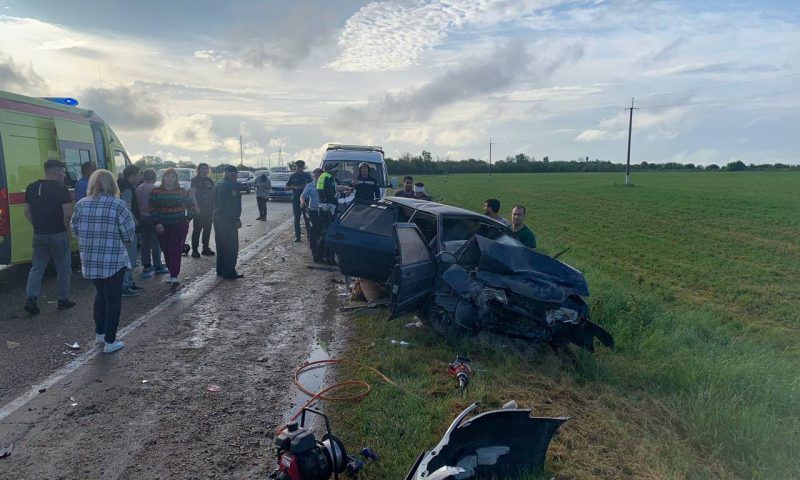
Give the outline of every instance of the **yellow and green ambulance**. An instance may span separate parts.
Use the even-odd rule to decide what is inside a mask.
[[[90,161],[96,162],[99,168],[107,169],[113,172],[120,172],[131,162],[118,137],[106,123],[94,111],[74,107],[78,103],[72,99],[50,99],[36,98],[0,91],[0,265],[23,263],[31,261],[33,228],[24,215],[25,190],[28,184],[44,176],[43,163],[52,157],[67,163],[68,177],[65,181],[70,187],[81,177],[80,168],[83,163]]]

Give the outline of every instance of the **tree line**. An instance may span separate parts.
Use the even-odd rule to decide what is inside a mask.
[[[569,161],[551,161],[547,156],[538,161],[533,157],[521,153],[492,163],[491,169],[492,173],[533,173],[566,172],[625,172],[625,164],[607,161],[582,159]],[[388,172],[394,174],[414,174],[423,175],[473,173],[487,173],[489,169],[488,161],[471,158],[464,160],[455,160],[434,158],[430,152],[422,151],[420,155],[413,156],[408,152],[396,159],[385,157]],[[738,160],[722,165],[713,164],[705,166],[699,164],[670,162],[666,163],[651,163],[644,161],[630,166],[633,171],[789,171],[800,171],[800,165],[791,165],[779,163],[771,164],[747,164]],[[158,169],[169,168],[196,168],[196,164],[190,161],[175,161],[165,160],[158,156],[145,155],[133,163],[143,169],[148,168]],[[211,167],[213,173],[221,173],[228,164],[219,164]],[[258,170],[253,167],[234,165],[240,170]]]
[[[547,156],[538,161],[533,157],[521,153],[492,163],[491,168],[492,173],[537,173],[560,172],[625,172],[626,164],[607,161],[583,159],[568,161],[551,161]],[[423,175],[469,173],[487,173],[489,169],[488,161],[471,158],[464,160],[434,159],[430,152],[423,151],[420,155],[413,156],[407,153],[396,159],[385,158],[389,173],[402,174],[419,174]],[[670,162],[666,163],[650,163],[645,161],[631,166],[634,171],[760,171],[800,171],[800,165],[777,164],[746,164],[741,161],[735,161],[722,165],[713,164],[705,166],[699,164]]]

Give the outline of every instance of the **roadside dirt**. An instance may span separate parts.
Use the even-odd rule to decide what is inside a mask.
[[[266,478],[274,466],[272,431],[286,419],[299,399],[290,381],[293,370],[321,345],[327,345],[341,327],[333,311],[335,300],[334,273],[310,268],[307,243],[294,243],[290,228],[285,230],[241,268],[246,277],[238,281],[211,280],[210,288],[193,304],[174,303],[125,338],[126,348],[114,355],[99,355],[0,423],[0,447],[14,442],[14,454],[0,461],[0,478],[31,479],[147,479]],[[218,392],[208,391],[211,384],[220,387]]]

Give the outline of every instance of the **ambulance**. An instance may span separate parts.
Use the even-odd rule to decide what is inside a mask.
[[[80,169],[82,164],[89,161],[97,162],[98,168],[110,170],[117,176],[131,161],[118,137],[103,119],[91,110],[77,108],[78,102],[70,98],[36,98],[0,91],[0,265],[31,262],[33,229],[24,215],[25,192],[27,185],[44,176],[43,166],[45,161],[52,158],[59,159],[67,164],[67,178],[65,182],[72,192],[74,184],[81,176]],[[77,245],[73,242],[73,250],[77,250]]]

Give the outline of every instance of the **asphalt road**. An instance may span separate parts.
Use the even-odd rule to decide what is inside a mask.
[[[25,272],[15,272],[2,286],[0,301],[6,307],[0,317],[0,448],[14,443],[12,456],[0,459],[0,478],[42,479],[266,478],[273,465],[272,430],[283,422],[301,399],[291,386],[291,372],[308,357],[317,358],[343,339],[333,334],[342,320],[335,315],[336,274],[312,266],[307,243],[293,243],[290,203],[270,203],[267,223],[258,221],[254,196],[245,196],[239,267],[245,278],[233,281],[216,278],[213,258],[193,259],[185,256],[181,275],[185,286],[173,295],[159,278],[136,281],[147,289],[140,297],[124,298],[120,330],[127,347],[113,355],[100,354],[93,342],[92,301],[95,289],[75,271],[73,275],[73,292],[79,306],[64,312],[55,310],[55,277],[46,277],[40,316],[30,317],[23,310]],[[78,341],[82,348],[73,351],[65,345]]]

